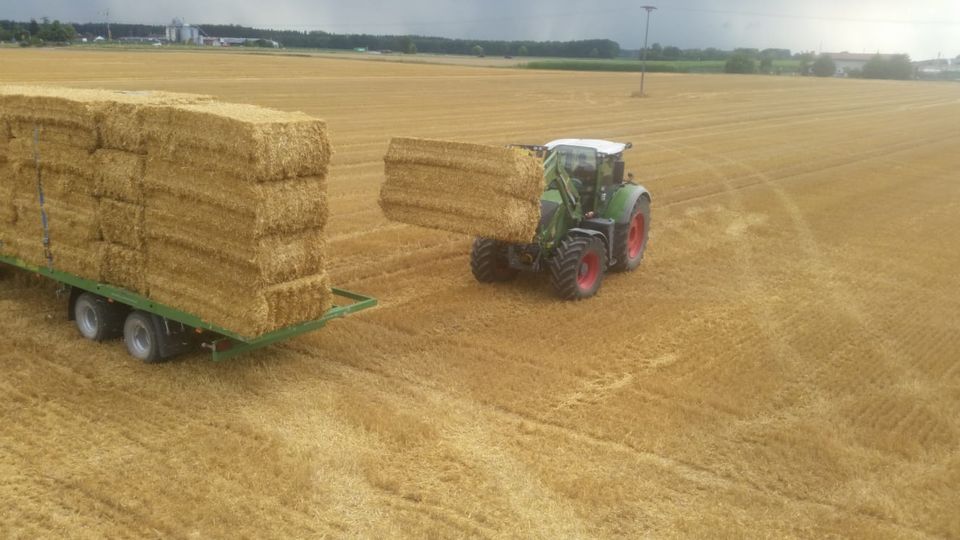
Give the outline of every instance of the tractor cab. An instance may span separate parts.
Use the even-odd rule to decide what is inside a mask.
[[[619,143],[602,140],[584,139],[559,139],[546,144],[546,157],[555,154],[561,167],[571,179],[580,197],[581,206],[584,212],[602,213],[606,209],[614,190],[623,183],[624,177],[623,151],[632,147],[632,143]]]

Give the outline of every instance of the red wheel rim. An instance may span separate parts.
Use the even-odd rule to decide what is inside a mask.
[[[628,252],[630,259],[634,259],[639,255],[643,244],[645,223],[644,220],[644,216],[642,213],[638,213],[633,219],[629,230],[628,243]]]
[[[591,251],[584,255],[580,262],[578,274],[578,285],[581,290],[586,291],[591,289],[598,279],[600,272],[600,262],[599,255],[595,252]]]

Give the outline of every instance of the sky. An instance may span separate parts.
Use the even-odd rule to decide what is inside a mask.
[[[44,17],[74,22],[103,21],[108,10],[110,21],[164,25],[175,16],[191,23],[229,23],[266,28],[316,30],[339,33],[414,34],[474,39],[535,40],[613,39],[626,49],[639,49],[643,45],[644,19],[643,3],[657,6],[650,19],[649,42],[688,48],[787,48],[795,51],[908,53],[914,60],[960,56],[960,0],[916,0],[912,3],[892,0],[648,0],[447,0],[201,0],[166,0],[162,2],[129,0],[0,0],[0,19],[25,20]]]

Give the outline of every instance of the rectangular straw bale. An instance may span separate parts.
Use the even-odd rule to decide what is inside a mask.
[[[176,162],[229,175],[246,181],[266,181],[305,176],[326,176],[332,150],[327,136],[325,122],[300,113],[283,112],[249,105],[209,102],[148,109],[143,110],[146,117],[145,128],[149,136],[148,153],[172,162]]]
[[[16,182],[14,174],[14,167],[8,163],[0,163],[0,224],[8,223],[11,224],[16,221],[17,214],[13,203],[16,192]]]
[[[155,161],[151,159],[148,163],[144,184],[149,193],[149,206],[160,211],[177,211],[187,220],[202,220],[204,224],[214,224],[222,230],[224,226],[236,229],[243,238],[254,238],[268,234],[297,231],[306,228],[324,227],[328,217],[328,206],[324,179],[320,177],[304,177],[266,183],[239,183],[229,177]],[[243,227],[236,226],[238,219],[244,223]]]
[[[169,106],[201,103],[212,101],[211,96],[150,91],[123,91],[110,93],[109,98],[94,103],[93,108],[98,121],[101,147],[141,154],[146,154],[148,135],[145,126],[145,118],[151,116],[150,109],[163,109]]]
[[[99,149],[92,155],[92,161],[94,166],[96,191],[101,196],[132,203],[143,204],[143,180],[146,158],[141,155],[119,150]]]
[[[103,243],[100,281],[124,288],[143,295],[148,295],[146,272],[146,256],[143,252],[120,245],[109,243]]]
[[[451,232],[494,238],[508,242],[525,243],[533,240],[540,218],[539,198],[543,190],[543,171],[541,162],[524,150],[454,142],[422,139],[394,138],[385,157],[386,180],[381,189],[379,203],[387,217],[395,221]]]
[[[53,267],[59,270],[75,274],[86,279],[95,280],[100,279],[102,259],[101,251],[103,247],[102,242],[90,242],[77,246],[58,241],[51,238],[50,247]],[[35,224],[31,224],[24,220],[19,220],[15,225],[15,237],[10,243],[12,255],[32,265],[46,267],[48,263],[44,249],[42,228],[38,220]]]
[[[106,198],[100,198],[99,215],[102,234],[105,241],[139,251],[143,251],[145,246],[144,213],[144,206]]]
[[[39,158],[41,170],[67,174],[76,176],[91,180],[95,178],[95,166],[90,154],[86,149],[70,145],[47,141],[41,138],[36,148],[37,152],[35,157],[35,145],[32,139],[13,138],[8,142],[7,153],[9,160],[23,168],[36,169],[36,158]]]
[[[146,226],[149,232],[148,242],[151,266],[168,267],[174,271],[183,271],[189,268],[199,268],[206,275],[217,275],[219,280],[236,284],[244,288],[257,288],[307,276],[322,271],[325,265],[325,237],[321,229],[309,229],[295,234],[273,235],[260,238],[249,244],[225,242],[223,236],[201,236],[195,232],[191,234],[189,228],[178,228],[171,222],[158,219],[147,211]]]
[[[42,141],[81,148],[90,152],[94,151],[98,145],[98,136],[95,130],[90,130],[69,125],[49,124],[17,119],[10,121],[10,130],[13,137],[24,140],[33,140],[36,131]]]
[[[326,273],[260,290],[250,291],[233,296],[224,296],[217,291],[209,288],[208,283],[184,281],[172,276],[158,274],[148,267],[148,285],[152,299],[168,305],[187,306],[189,311],[212,323],[229,329],[243,336],[253,337],[305,321],[319,318],[333,305],[333,298]]]
[[[92,197],[71,196],[66,202],[55,198],[46,198],[43,205],[47,218],[47,225],[52,245],[54,242],[76,248],[81,248],[91,242],[101,241],[98,201]],[[24,221],[27,226],[42,231],[42,221],[40,205],[36,197],[18,196],[13,200],[19,222]]]
[[[4,111],[4,115],[10,122],[17,121],[37,122],[46,125],[58,125],[82,128],[95,132],[96,122],[94,111],[88,105],[95,95],[102,95],[103,91],[37,86],[0,85],[0,110]]]

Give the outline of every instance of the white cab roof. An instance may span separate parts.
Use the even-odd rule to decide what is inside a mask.
[[[629,147],[627,143],[620,143],[603,140],[589,139],[560,139],[549,142],[545,145],[548,150],[552,150],[558,146],[564,146],[585,147],[595,149],[599,154],[612,155],[620,154]]]

